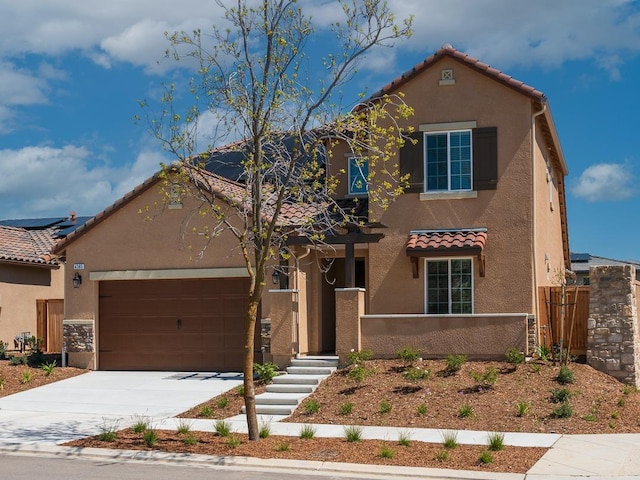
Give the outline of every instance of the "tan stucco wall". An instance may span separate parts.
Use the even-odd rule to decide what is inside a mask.
[[[527,315],[514,315],[453,317],[445,316],[440,317],[419,315],[386,317],[382,316],[364,316],[360,319],[362,327],[362,348],[371,350],[379,358],[395,358],[400,349],[407,346],[420,351],[424,358],[441,358],[451,354],[464,354],[471,359],[503,359],[506,351],[512,347],[524,352],[527,352],[526,331]]]
[[[0,340],[9,343],[8,349],[13,349],[13,341],[15,336],[22,332],[31,332],[32,336],[37,334],[37,316],[36,299],[60,299],[64,298],[63,280],[64,276],[64,266],[55,269],[0,263]]]

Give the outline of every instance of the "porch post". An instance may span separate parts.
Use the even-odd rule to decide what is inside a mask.
[[[355,288],[355,258],[354,243],[350,242],[345,244],[345,288]]]
[[[335,289],[336,309],[336,353],[339,357],[339,362],[342,366],[347,363],[347,359],[350,352],[361,350],[361,316],[365,314],[365,289],[359,288],[340,288]]]
[[[280,368],[284,368],[290,364],[292,356],[296,353],[297,344],[296,329],[294,318],[295,313],[294,308],[296,304],[298,291],[289,289],[285,290],[276,289],[278,290],[269,290],[271,302],[270,314],[271,320],[271,334],[270,345],[273,362],[277,364]]]

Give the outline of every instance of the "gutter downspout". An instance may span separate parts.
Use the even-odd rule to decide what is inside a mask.
[[[533,113],[531,121],[532,140],[531,145],[532,171],[532,262],[533,272],[534,294],[534,312],[537,324],[539,321],[539,294],[538,290],[537,259],[537,245],[536,238],[537,232],[536,228],[537,222],[537,217],[536,213],[537,209],[536,182],[536,160],[535,156],[536,150],[536,121],[537,117],[543,114],[547,109],[546,101],[538,112]],[[540,332],[538,330],[537,338],[538,344]]]

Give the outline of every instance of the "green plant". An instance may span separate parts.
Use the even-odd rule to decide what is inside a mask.
[[[244,385],[238,385],[235,389],[236,394],[240,396],[244,396]]]
[[[320,409],[320,404],[314,399],[310,399],[305,403],[304,408],[304,410],[307,415],[311,415],[317,413]]]
[[[620,415],[618,411],[614,411],[610,414],[610,418],[616,420],[620,418]]]
[[[505,358],[507,362],[516,365],[521,364],[525,362],[525,354],[513,347],[510,347],[505,354]]]
[[[199,440],[194,435],[190,433],[190,434],[183,436],[181,440],[183,444],[191,446],[195,445],[199,443]]]
[[[275,448],[276,451],[280,451],[284,452],[285,451],[289,451],[290,447],[290,445],[288,442],[284,442],[285,441],[278,443],[278,444]]]
[[[582,419],[589,422],[593,422],[597,420],[597,418],[593,412],[582,417]]]
[[[379,407],[379,413],[382,414],[386,414],[391,412],[393,407],[392,406],[386,399],[384,399],[380,402]]]
[[[216,405],[218,409],[223,409],[228,406],[229,401],[227,397],[223,396],[221,397],[219,397],[216,401]]]
[[[27,365],[28,363],[28,359],[26,356],[20,355],[11,355],[9,358],[10,365],[16,366],[19,365]]]
[[[466,404],[461,405],[458,410],[458,417],[461,418],[468,418],[473,416],[474,414],[473,409],[469,404],[465,403]]]
[[[254,365],[254,372],[257,377],[266,384],[270,384],[274,377],[278,375],[279,367],[275,363],[271,362],[267,362],[262,364],[256,363]]]
[[[119,426],[119,420],[116,420],[109,422],[104,418],[103,421],[99,428],[100,428],[100,433],[98,437],[100,441],[107,442],[113,442],[117,437],[117,433]]]
[[[361,426],[353,425],[343,427],[344,436],[347,442],[358,442],[362,439],[362,435],[363,429]]]
[[[397,352],[397,357],[401,360],[407,365],[411,365],[420,358],[420,352],[411,348],[410,346],[405,346]]]
[[[348,377],[355,382],[359,384],[368,376],[371,374],[371,371],[362,365],[355,365],[349,370]]]
[[[351,413],[353,409],[353,405],[354,406],[352,402],[345,402],[340,405],[338,410],[338,414],[341,415],[347,415]]]
[[[390,459],[394,457],[394,452],[392,448],[387,445],[382,445],[380,448],[379,454],[378,455],[382,458],[386,458]]]
[[[572,397],[572,393],[566,388],[555,388],[551,390],[551,401],[554,403],[559,403],[566,402]]]
[[[529,410],[531,405],[528,402],[521,400],[517,402],[516,407],[517,411],[516,416],[521,417],[525,416]]]
[[[443,441],[442,443],[445,449],[455,449],[458,445],[457,438],[458,434],[457,431],[445,431],[440,433]]]
[[[531,368],[534,373],[540,373],[542,366],[538,364],[533,364],[532,363]]]
[[[505,446],[504,443],[504,433],[494,432],[489,433],[487,438],[488,450],[493,451],[499,451],[503,450]]]
[[[421,369],[417,367],[410,367],[405,371],[403,373],[403,377],[411,383],[419,383],[429,379],[431,373],[429,369]]]
[[[33,374],[30,370],[26,370],[22,372],[21,371],[20,383],[22,384],[26,384],[31,382],[33,378]]]
[[[205,405],[201,407],[199,413],[198,411],[198,416],[201,417],[211,417],[213,413],[211,406],[207,405]]]
[[[625,406],[626,402],[624,398],[619,398],[617,402],[617,406],[622,408],[623,407]]]
[[[238,446],[242,443],[240,438],[234,435],[230,435],[227,439],[226,443],[228,447],[233,448],[239,447]]]
[[[6,384],[6,379],[2,377],[0,377],[0,390],[3,390],[4,388],[5,382]]]
[[[0,360],[8,358],[7,357],[7,352],[6,354],[8,343],[1,341],[0,342]]]
[[[158,441],[158,436],[157,432],[153,429],[149,428],[149,429],[145,430],[143,434],[143,440],[146,445],[150,447],[154,446]]]
[[[427,408],[426,404],[421,404],[417,406],[416,410],[418,415],[422,416],[426,414],[427,412]]]
[[[575,380],[573,371],[569,367],[565,366],[561,366],[558,374],[556,378],[557,382],[564,385],[567,384],[572,384]]]
[[[223,420],[219,420],[215,422],[215,431],[217,435],[224,437],[228,437],[231,433],[231,424]]]
[[[177,427],[177,432],[180,434],[186,434],[190,432],[191,430],[191,422],[188,421],[184,419],[180,419],[178,422]]]
[[[498,371],[493,367],[487,367],[484,372],[480,373],[473,371],[469,373],[476,383],[476,389],[480,390],[483,389],[488,389],[492,387],[496,382],[498,377]]]
[[[449,354],[446,358],[446,374],[452,375],[460,370],[462,366],[466,361],[466,355],[457,355]]]
[[[45,376],[50,376],[54,371],[56,366],[56,362],[55,360],[49,363],[44,363],[40,365],[41,370],[44,372]]]
[[[311,425],[307,424],[303,424],[300,430],[299,437],[302,439],[313,439],[317,430]]]
[[[446,450],[439,450],[434,456],[435,461],[444,462],[448,460],[449,460],[449,452]]]
[[[552,418],[570,418],[573,414],[573,410],[571,406],[568,402],[563,402],[552,410]]]
[[[488,451],[483,451],[480,455],[477,461],[481,464],[489,464],[493,463],[493,458],[490,452]]]
[[[32,353],[41,352],[42,352],[42,346],[44,342],[43,338],[38,338],[34,336],[32,336],[27,339],[27,346]]]
[[[261,421],[259,427],[259,438],[260,438],[264,439],[269,437],[271,432],[271,425],[269,421]]]
[[[361,364],[373,358],[373,354],[371,350],[365,349],[358,352],[352,351],[348,354],[347,360],[350,365],[356,365]]]
[[[411,433],[408,431],[404,430],[400,430],[398,433],[398,444],[405,447],[410,447],[411,443]]]
[[[137,416],[131,428],[135,433],[140,434],[144,432],[151,427],[151,422],[149,418],[144,416]]]
[[[551,352],[547,346],[545,345],[538,345],[535,350],[536,356],[542,360],[544,361],[548,361],[551,357]]]

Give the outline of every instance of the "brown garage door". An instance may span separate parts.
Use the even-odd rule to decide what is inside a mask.
[[[122,370],[241,371],[243,362],[243,327],[247,304],[248,279],[134,280],[100,282],[99,355],[99,369],[104,370]]]

